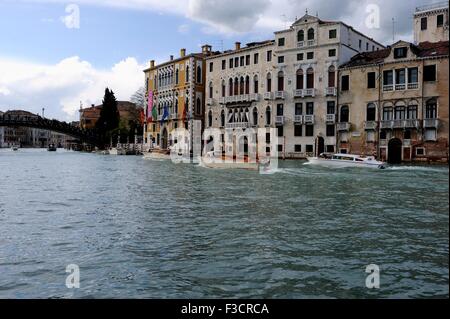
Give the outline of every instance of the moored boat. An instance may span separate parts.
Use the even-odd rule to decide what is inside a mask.
[[[361,168],[384,169],[386,168],[386,163],[378,161],[372,156],[365,157],[361,155],[343,154],[327,154],[323,153],[318,157],[311,157],[307,158],[308,162],[312,165],[317,165],[329,168],[347,168],[354,167]]]
[[[53,144],[49,144],[48,149],[48,151],[52,152],[56,152],[57,151],[57,147]]]

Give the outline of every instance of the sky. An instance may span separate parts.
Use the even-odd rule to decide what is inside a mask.
[[[186,48],[188,52],[198,52],[202,44],[211,44],[214,50],[231,49],[236,41],[244,43],[274,38],[273,32],[287,28],[308,10],[309,14],[318,16],[324,20],[339,20],[351,25],[360,31],[386,45],[393,43],[393,27],[392,18],[395,18],[395,41],[400,40],[412,41],[412,17],[415,7],[440,1],[424,0],[392,1],[388,0],[156,0],[0,0],[0,111],[21,109],[40,114],[45,107],[45,117],[68,121],[78,120],[78,108],[101,103],[105,88],[110,86],[119,100],[128,100],[144,83],[143,70],[152,59],[161,62],[168,60],[170,55],[178,56],[180,48]],[[374,5],[379,9],[380,22],[379,27],[368,27],[367,20]]]

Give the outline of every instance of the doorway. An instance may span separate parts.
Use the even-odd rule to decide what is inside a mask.
[[[325,152],[325,145],[324,138],[319,136],[316,141],[316,157],[318,157],[323,153]]]
[[[390,140],[388,147],[388,163],[391,164],[401,164],[402,162],[402,142],[399,138],[395,138]]]

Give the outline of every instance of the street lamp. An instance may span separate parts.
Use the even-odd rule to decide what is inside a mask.
[[[44,119],[44,116],[45,108],[42,108],[42,116]]]

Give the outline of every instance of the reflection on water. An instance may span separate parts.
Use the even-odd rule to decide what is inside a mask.
[[[147,161],[137,157],[117,157],[59,151],[55,153],[31,150],[2,150],[0,157],[0,298],[73,298],[84,297],[107,298],[194,298],[217,297],[258,298],[298,298],[331,297],[373,298],[448,296],[448,167],[395,167],[382,171],[353,169],[329,170],[306,165],[302,162],[282,162],[275,174],[263,175],[248,171],[213,170],[191,165],[175,165],[167,161]],[[381,267],[381,289],[372,292],[365,288],[365,267],[373,263]],[[65,287],[66,267],[70,264],[78,264],[81,270],[81,289],[71,291]]]

